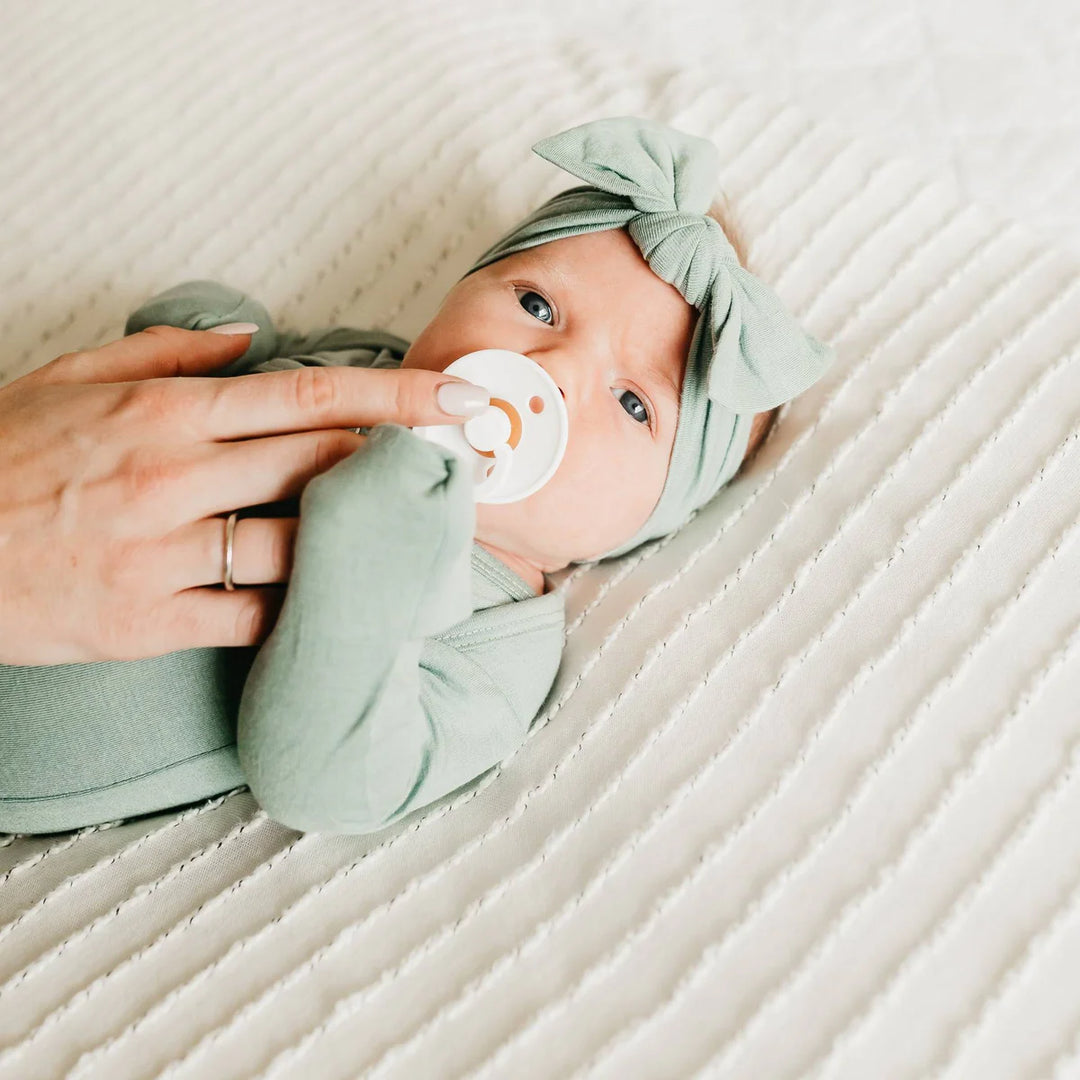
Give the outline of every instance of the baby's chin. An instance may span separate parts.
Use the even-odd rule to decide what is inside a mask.
[[[501,552],[520,558],[533,565],[540,565],[547,572],[554,572],[578,561],[587,561],[571,552],[568,547],[569,537],[553,529],[552,521],[558,519],[552,515],[538,515],[535,508],[530,510],[525,507],[526,500],[519,503],[497,504],[477,504],[475,540],[494,547]]]
[[[492,504],[488,503],[476,503],[476,523],[475,538],[507,550],[517,553],[526,546],[522,541],[529,533],[529,524],[527,516],[522,513],[519,503]]]
[[[545,565],[548,560],[544,542],[550,538],[545,528],[537,526],[535,510],[530,511],[524,504],[527,500],[515,503],[494,504],[480,503],[476,504],[476,525],[474,539],[533,563],[538,562],[538,553],[544,551],[545,555],[539,558]]]

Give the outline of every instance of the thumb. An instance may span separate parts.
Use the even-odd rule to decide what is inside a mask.
[[[97,348],[65,354],[38,369],[45,377],[62,382],[119,382],[162,377],[201,375],[219,368],[243,355],[250,345],[252,334],[259,328],[253,323],[228,324],[232,332],[223,334],[221,326],[208,330],[189,330],[166,325],[152,326]]]

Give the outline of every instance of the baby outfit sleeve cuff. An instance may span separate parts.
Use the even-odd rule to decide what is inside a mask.
[[[166,325],[192,330],[205,330],[232,322],[252,322],[258,327],[245,354],[209,374],[215,376],[230,376],[248,373],[254,366],[278,354],[278,336],[268,311],[259,301],[230,286],[210,280],[194,280],[181,283],[150,298],[131,313],[125,323],[124,336],[140,332],[151,326]]]

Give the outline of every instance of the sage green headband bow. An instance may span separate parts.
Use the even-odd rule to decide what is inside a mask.
[[[595,120],[540,140],[531,147],[538,155],[588,183],[563,191],[539,207],[481,255],[464,277],[499,259],[536,245],[588,232],[625,227],[653,271],[700,311],[684,373],[678,423],[664,489],[649,518],[629,541],[594,558],[614,557],[676,529],[692,511],[710,500],[737,470],[745,452],[754,415],[788,401],[815,383],[834,359],[834,350],[805,333],[769,287],[742,266],[718,222],[707,215],[717,183],[720,156],[713,143],[651,119],[623,116]]]

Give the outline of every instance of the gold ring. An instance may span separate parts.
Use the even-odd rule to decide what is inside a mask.
[[[235,525],[237,517],[237,511],[233,511],[229,516],[226,522],[224,560],[224,585],[226,590],[235,591],[235,586],[233,582],[233,544]]]

